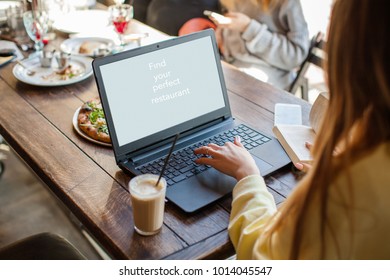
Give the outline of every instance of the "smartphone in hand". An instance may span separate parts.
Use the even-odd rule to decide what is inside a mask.
[[[231,23],[231,19],[222,15],[218,13],[207,10],[206,10],[202,13],[207,16],[212,18],[220,24],[229,24]]]

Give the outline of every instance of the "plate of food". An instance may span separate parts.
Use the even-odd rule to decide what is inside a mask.
[[[61,51],[73,55],[87,56],[94,57],[103,56],[108,54],[112,51],[114,44],[113,40],[107,38],[89,37],[84,37],[82,38],[79,37],[75,38],[71,38],[64,41],[62,43],[60,46]]]
[[[79,135],[84,138],[94,143],[99,144],[105,146],[112,146],[104,114],[101,103],[99,98],[96,98],[86,102],[80,107],[75,111],[72,122],[74,128]]]
[[[92,59],[88,57],[70,57],[67,66],[59,69],[53,63],[52,67],[42,67],[39,57],[35,57],[30,59],[24,60],[22,64],[16,64],[13,69],[13,75],[20,81],[31,85],[42,86],[60,86],[72,84],[85,80],[93,74],[92,65]]]

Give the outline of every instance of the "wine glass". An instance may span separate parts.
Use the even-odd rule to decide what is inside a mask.
[[[42,50],[44,45],[43,42],[43,38],[45,35],[48,29],[48,16],[46,12],[44,11],[28,11],[23,14],[23,20],[26,31],[29,36],[35,43],[34,47],[36,51],[37,52]]]
[[[123,39],[123,36],[127,30],[128,27],[131,19],[132,19],[134,15],[133,6],[128,4],[120,4],[116,5],[109,6],[110,21],[114,26],[114,28],[119,37],[120,45],[122,48],[125,44],[125,43]]]

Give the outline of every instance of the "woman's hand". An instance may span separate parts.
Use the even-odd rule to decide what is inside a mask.
[[[303,172],[307,172],[311,169],[312,165],[307,163],[306,163],[296,162],[298,163],[294,163],[294,165],[298,170]],[[310,151],[311,150],[313,145],[311,144],[313,143],[305,142],[305,144],[306,148]]]
[[[240,142],[240,138],[238,135],[235,139],[234,143],[228,142],[223,146],[221,146],[214,144],[209,144],[208,146],[204,146],[194,150],[194,154],[202,154],[207,156],[194,160],[198,164],[202,164],[209,165],[222,172],[235,178],[239,181],[245,177],[250,175],[261,174],[253,158]]]
[[[226,21],[226,20],[222,21],[218,21],[218,19],[211,16],[210,17],[211,20],[219,27],[237,31],[241,33],[245,31],[249,24],[251,19],[246,15],[242,13],[234,12],[229,12],[224,15],[224,16],[229,19],[230,19],[230,21]]]
[[[306,163],[296,162],[298,163],[294,163],[294,165],[298,170],[303,172],[307,172],[311,169],[312,165],[307,163]],[[334,157],[335,156],[338,156],[342,151],[342,149],[338,147],[337,146],[333,152]],[[305,142],[305,145],[308,150],[311,151],[313,144],[309,142]]]

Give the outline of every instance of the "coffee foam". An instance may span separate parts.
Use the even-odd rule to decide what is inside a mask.
[[[139,181],[135,184],[131,186],[131,190],[133,194],[140,198],[145,197],[145,198],[150,197],[154,197],[154,196],[159,194],[164,187],[164,185],[162,181],[159,182],[158,186],[156,186],[156,182],[157,180],[153,178],[147,178],[149,179],[144,179]]]

